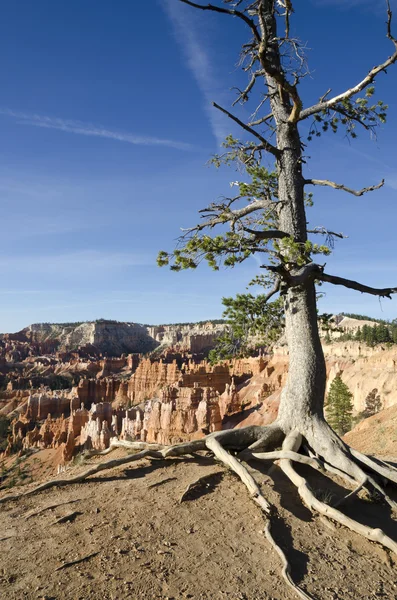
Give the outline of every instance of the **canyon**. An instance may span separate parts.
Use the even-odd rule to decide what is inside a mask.
[[[15,334],[2,334],[0,342],[0,374],[3,384],[0,393],[0,417],[9,421],[10,429],[2,445],[3,458],[12,454],[47,448],[57,449],[57,464],[64,465],[78,452],[85,449],[105,450],[113,438],[170,444],[199,438],[213,431],[252,424],[268,424],[276,418],[280,393],[285,383],[288,371],[288,352],[282,341],[269,352],[262,351],[256,357],[226,361],[212,366],[204,357],[225,327],[220,323],[162,326],[148,326],[100,322],[96,323],[65,325],[33,325]],[[397,405],[397,347],[379,345],[371,348],[361,343],[339,341],[337,337],[323,346],[327,365],[327,386],[339,373],[352,392],[355,415],[363,411],[367,394],[376,388],[381,397],[383,410]],[[110,348],[120,353],[115,356],[107,355]],[[140,352],[119,352],[130,347]]]

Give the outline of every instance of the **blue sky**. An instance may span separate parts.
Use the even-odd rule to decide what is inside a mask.
[[[159,249],[171,249],[180,228],[196,223],[196,211],[226,192],[237,174],[232,170],[215,171],[204,164],[227,133],[237,133],[228,120],[210,107],[212,99],[229,107],[235,96],[228,88],[244,83],[235,65],[240,44],[246,32],[231,18],[194,11],[175,0],[148,0],[144,2],[77,0],[61,3],[50,0],[5,0],[2,4],[0,127],[0,192],[1,214],[0,259],[0,331],[16,331],[32,322],[88,320],[101,317],[148,323],[200,320],[222,315],[221,297],[244,291],[249,280],[261,271],[254,258],[237,268],[216,273],[203,266],[193,272],[174,273],[156,266],[155,259]],[[305,170],[308,177],[333,179],[358,188],[386,179],[386,186],[377,193],[360,198],[321,188],[315,190],[315,206],[308,215],[311,223],[344,232],[350,238],[337,244],[333,257],[327,260],[327,271],[375,286],[397,285],[396,237],[397,207],[397,175],[395,137],[397,126],[397,67],[379,78],[378,95],[390,105],[388,124],[380,131],[376,142],[361,134],[354,145],[331,133],[312,144],[307,153],[312,157]],[[383,2],[360,0],[313,0],[297,11],[292,26],[308,44],[312,78],[304,80],[302,92],[307,106],[331,87],[336,94],[359,81],[373,64],[384,59],[392,50],[384,37]],[[326,293],[319,309],[329,312],[359,312],[390,319],[397,317],[397,301],[381,301],[336,287],[324,286]]]

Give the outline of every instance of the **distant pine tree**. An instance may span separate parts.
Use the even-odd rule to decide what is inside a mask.
[[[339,435],[343,435],[351,429],[352,425],[352,415],[353,407],[352,398],[353,396],[348,387],[342,380],[338,374],[332,382],[327,398],[326,411],[327,421],[331,426]]]
[[[364,418],[370,417],[379,412],[382,408],[382,403],[380,395],[378,393],[378,389],[374,388],[367,396],[365,400],[365,407],[363,413],[362,413]]]

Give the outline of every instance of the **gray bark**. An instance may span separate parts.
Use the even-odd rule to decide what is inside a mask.
[[[303,433],[309,428],[312,417],[322,421],[326,377],[325,362],[318,332],[315,287],[313,282],[310,278],[298,287],[289,288],[285,297],[285,326],[290,359],[288,379],[281,397],[278,421],[285,433],[297,428]],[[277,159],[279,206],[279,228],[288,234],[297,242],[305,242],[307,238],[307,224],[304,199],[304,179],[302,173],[301,143],[297,123],[290,122],[292,107],[288,96],[280,90],[279,84],[270,73],[282,71],[278,44],[275,40],[268,48],[266,63],[261,63],[267,73],[266,79],[270,95],[271,107],[275,118],[277,131],[277,147],[281,153]],[[267,39],[276,39],[276,21],[273,11],[273,2],[269,0],[264,5],[262,32]]]

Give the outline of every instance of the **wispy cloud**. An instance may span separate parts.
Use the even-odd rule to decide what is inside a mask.
[[[228,126],[224,116],[211,106],[212,101],[216,100],[221,101],[225,89],[219,86],[219,77],[214,71],[213,65],[213,60],[205,50],[205,42],[201,37],[197,25],[197,15],[193,15],[191,9],[174,0],[164,0],[161,4],[172,23],[176,39],[184,54],[189,68],[193,75],[204,98],[204,104],[211,126],[214,135],[219,145],[223,142],[225,138],[230,132],[230,125]]]
[[[397,190],[397,174],[394,174],[386,179],[386,185],[394,190]]]
[[[130,267],[155,265],[154,258],[141,254],[109,252],[89,250],[71,253],[57,254],[6,256],[0,257],[0,267],[3,271],[22,272],[32,272],[44,274],[49,274],[53,273],[62,274],[99,272],[108,269],[126,268]]]
[[[175,140],[146,136],[137,135],[125,132],[110,130],[100,125],[96,125],[79,121],[41,115],[33,113],[28,113],[6,108],[0,108],[0,115],[11,117],[17,119],[19,124],[27,125],[44,128],[60,130],[64,132],[77,134],[87,136],[91,136],[104,138],[141,146],[162,146],[182,150],[193,150],[192,144],[187,143]]]

